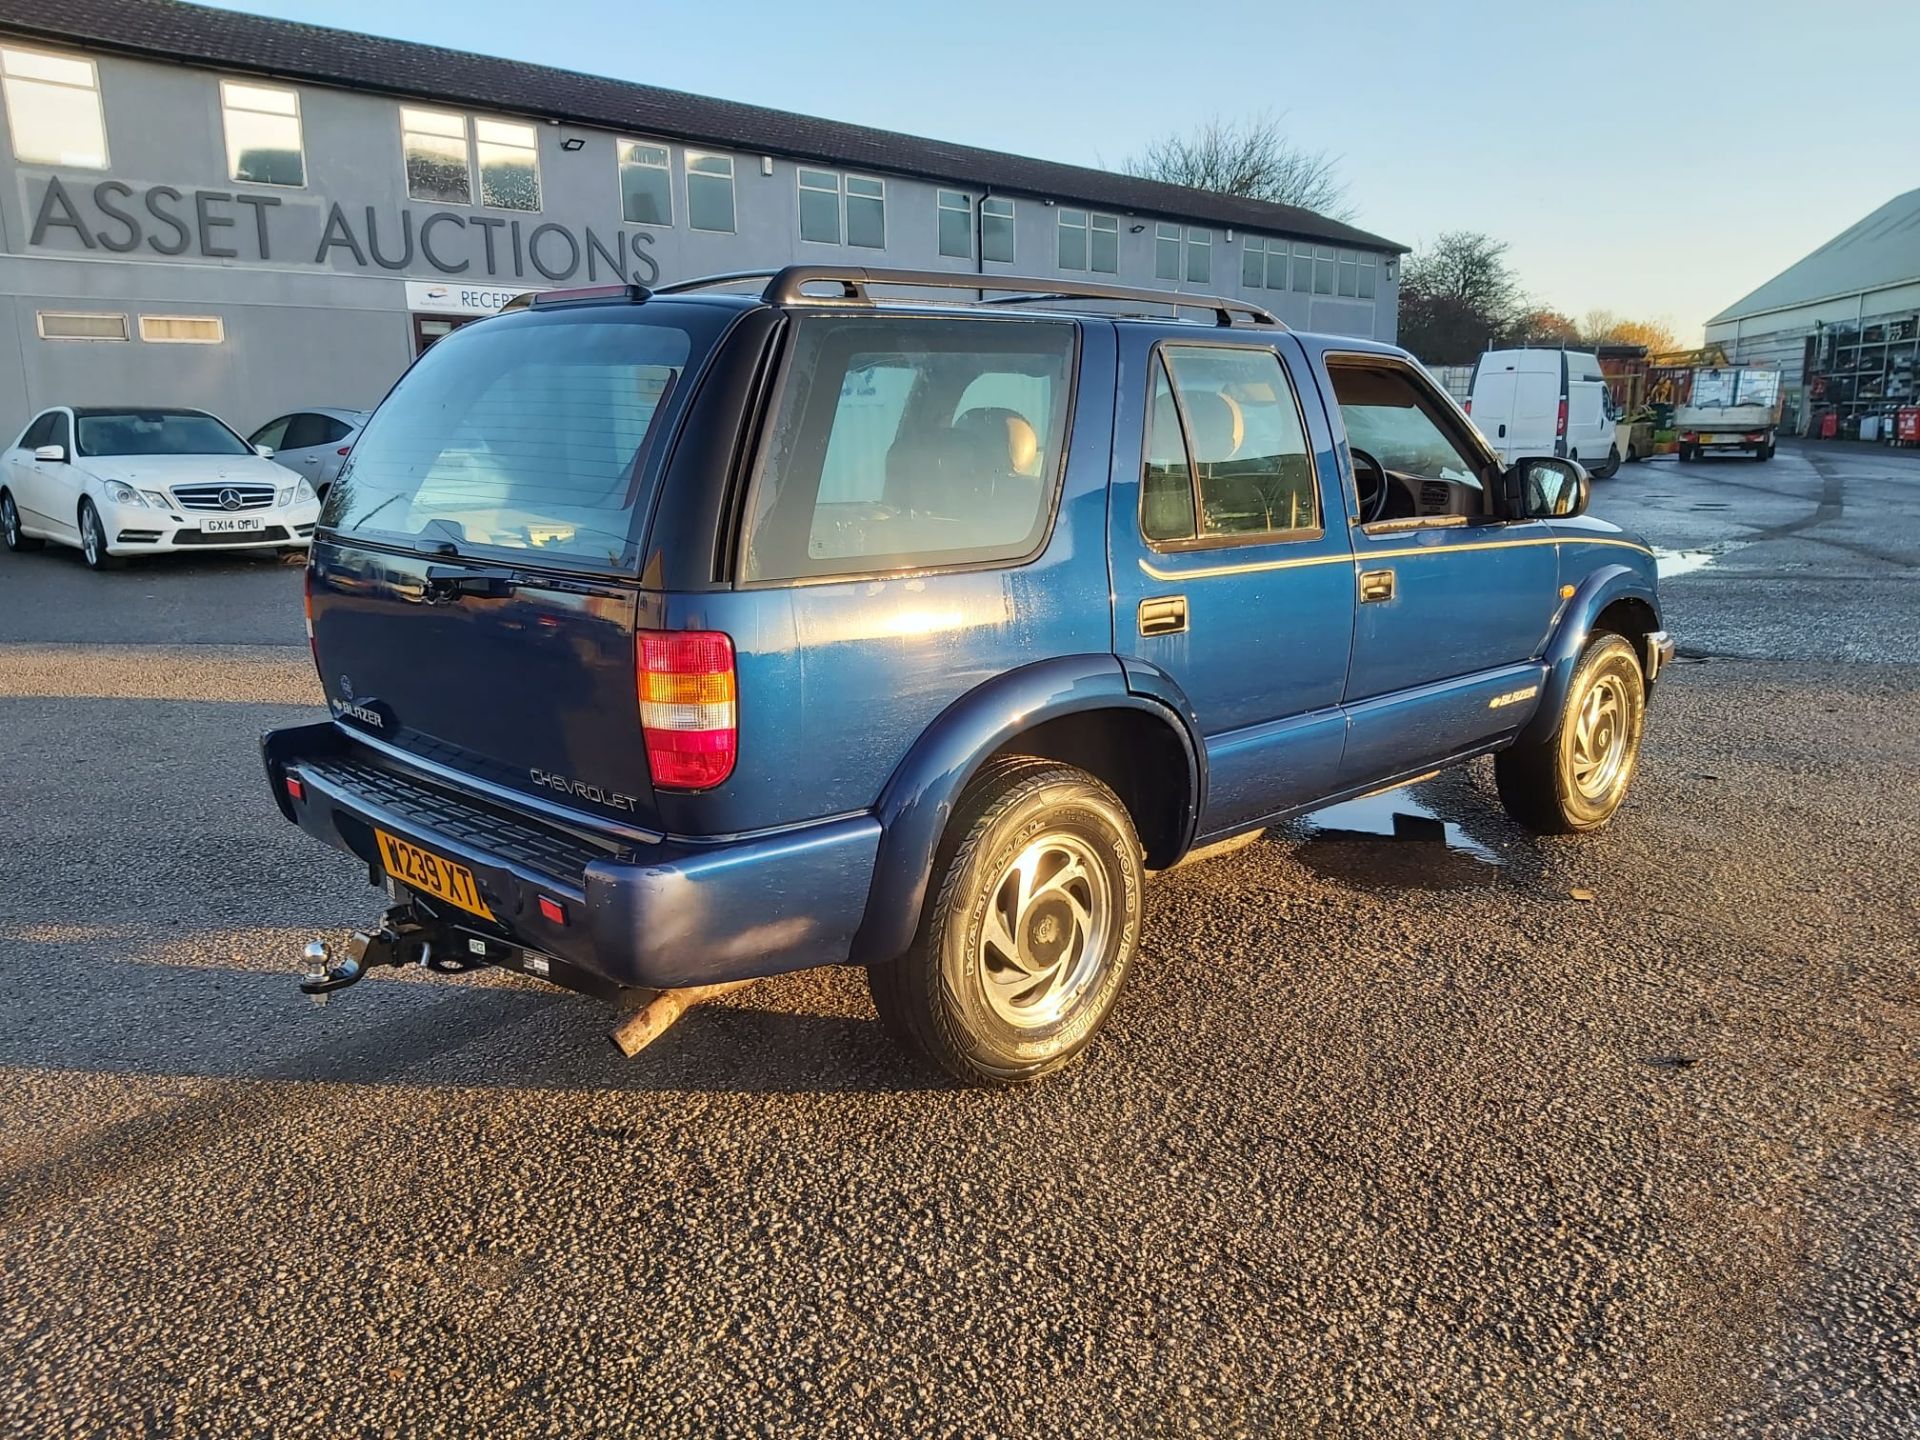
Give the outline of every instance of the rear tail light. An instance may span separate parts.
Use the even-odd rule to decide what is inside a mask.
[[[1469,396],[1462,404],[1462,408],[1464,413],[1471,415],[1472,401]]]
[[[1563,398],[1558,405],[1556,424],[1556,436],[1562,438],[1566,437],[1568,418],[1568,402]]]
[[[737,724],[735,658],[732,642],[725,633],[706,631],[641,631],[637,637],[636,654],[641,721],[653,784],[666,789],[700,790],[718,785],[730,775],[737,759]]]
[[[351,451],[351,445],[343,445],[337,449],[336,454],[342,457],[348,456]]]
[[[285,778],[285,787],[290,798],[297,802],[304,802],[305,796],[305,789],[303,780],[296,775],[288,774]]]

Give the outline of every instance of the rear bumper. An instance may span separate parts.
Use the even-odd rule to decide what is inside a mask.
[[[668,837],[647,844],[566,826],[459,791],[372,754],[330,722],[266,733],[262,756],[277,805],[285,817],[322,842],[357,857],[376,877],[382,868],[374,826],[470,869],[493,924],[422,895],[416,900],[441,918],[566,962],[615,986],[673,988],[761,976],[847,960],[866,905],[881,830],[874,816],[862,814],[739,839],[697,842]],[[558,924],[542,913],[541,897],[557,903],[565,920]],[[294,776],[305,794],[295,800],[286,783]]]

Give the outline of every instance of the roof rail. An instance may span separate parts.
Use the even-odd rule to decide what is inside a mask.
[[[1000,298],[972,303],[1034,303],[1045,300],[1121,300],[1175,309],[1202,309],[1214,312],[1218,326],[1232,326],[1235,315],[1245,316],[1255,324],[1285,330],[1284,324],[1264,307],[1224,297],[1046,278],[960,272],[792,264],[773,274],[761,297],[769,305],[876,303],[868,287],[877,286],[1000,292]],[[833,284],[839,287],[838,295],[808,295],[806,285]],[[697,281],[668,289],[693,288],[713,281]]]
[[[778,272],[772,269],[725,272],[685,280],[653,288],[653,294],[682,293],[716,287],[726,284],[752,280],[771,280]]]

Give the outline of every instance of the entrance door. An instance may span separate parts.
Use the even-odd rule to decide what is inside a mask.
[[[1350,724],[1340,775],[1342,789],[1373,782],[1439,762],[1517,727],[1544,676],[1541,654],[1557,607],[1558,561],[1552,530],[1540,521],[1502,519],[1496,494],[1500,468],[1418,368],[1385,355],[1330,357],[1336,410],[1352,451],[1365,522],[1354,530],[1357,609],[1352,658],[1345,694]]]
[[[1198,831],[1204,836],[1228,831],[1327,793],[1338,765],[1345,724],[1340,705],[1352,632],[1354,603],[1351,551],[1329,431],[1321,406],[1300,404],[1299,389],[1313,395],[1308,362],[1297,341],[1286,336],[1155,343],[1155,333],[1124,327],[1109,522],[1115,649],[1142,691],[1181,694],[1198,722],[1208,761],[1208,792]]]
[[[416,357],[426,351],[431,345],[477,317],[417,314],[412,316]]]

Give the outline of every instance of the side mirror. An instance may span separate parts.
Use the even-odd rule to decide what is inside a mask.
[[[66,460],[65,448],[57,444],[48,444],[37,447],[34,453],[34,459],[39,462],[61,463]]]
[[[1590,492],[1590,478],[1584,467],[1573,461],[1554,457],[1535,456],[1516,459],[1504,476],[1510,515],[1531,519],[1564,518],[1583,514],[1587,508]]]
[[[270,459],[274,456],[275,452],[272,447],[262,444],[257,444],[252,447],[256,454],[262,458],[266,458]]]

